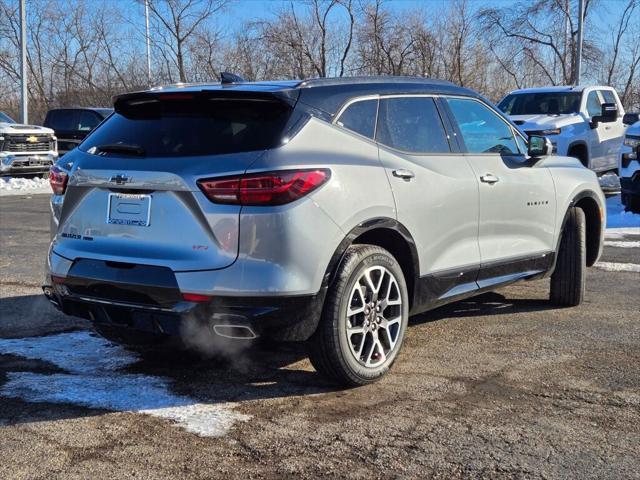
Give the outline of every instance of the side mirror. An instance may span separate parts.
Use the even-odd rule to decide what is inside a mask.
[[[601,115],[592,117],[592,124],[596,125],[599,123],[606,123],[615,122],[618,118],[618,111],[616,103],[603,103],[602,108]]]
[[[551,141],[547,138],[542,136],[533,135],[529,136],[528,149],[528,155],[533,158],[538,158],[546,156],[551,155],[553,151],[553,145]]]
[[[636,112],[634,113],[626,113],[623,117],[623,124],[627,125],[631,125],[639,121],[640,121],[640,113]]]

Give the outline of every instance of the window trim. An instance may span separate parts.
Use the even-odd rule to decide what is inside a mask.
[[[474,97],[459,95],[441,95],[443,103],[450,121],[455,131],[454,135],[460,147],[460,154],[478,156],[503,156],[508,154],[504,154],[493,152],[479,152],[477,153],[469,152],[461,132],[459,129],[458,123],[453,113],[446,100],[451,98],[474,101],[486,107],[496,115],[511,131],[514,136],[520,136],[526,146],[529,140],[523,136],[504,116],[498,109],[480,99]],[[527,157],[527,152],[511,153],[507,156]],[[518,145],[514,138],[517,147],[519,151]]]

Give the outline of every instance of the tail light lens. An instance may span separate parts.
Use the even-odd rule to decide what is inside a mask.
[[[54,194],[59,195],[64,194],[67,186],[68,178],[68,174],[57,166],[55,165],[50,168],[49,174],[49,182]]]
[[[308,194],[326,182],[330,177],[330,169],[309,169],[307,170],[288,170],[245,175],[231,177],[204,179],[198,181],[198,186],[209,199],[215,203],[251,206],[260,206],[283,205],[294,201]]]
[[[205,303],[211,301],[212,297],[210,296],[198,294],[190,293],[183,293],[183,298],[185,301],[199,303]]]

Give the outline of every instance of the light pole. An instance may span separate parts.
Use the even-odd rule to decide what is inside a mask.
[[[148,86],[151,87],[151,61],[150,40],[149,17],[149,5],[148,0],[145,0],[145,10],[146,32],[146,39],[147,61],[147,68]]]
[[[27,79],[27,67],[26,44],[26,0],[20,0],[20,36],[21,58],[21,121],[24,125],[28,123],[28,102]]]
[[[578,13],[578,27],[577,44],[576,61],[575,66],[576,70],[575,75],[575,85],[579,85],[581,81],[581,74],[582,54],[583,40],[584,18],[584,0],[579,0]]]

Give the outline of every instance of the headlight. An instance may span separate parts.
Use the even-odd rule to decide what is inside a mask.
[[[624,145],[631,147],[634,151],[639,145],[640,147],[640,137],[633,136],[627,135],[624,139]]]

